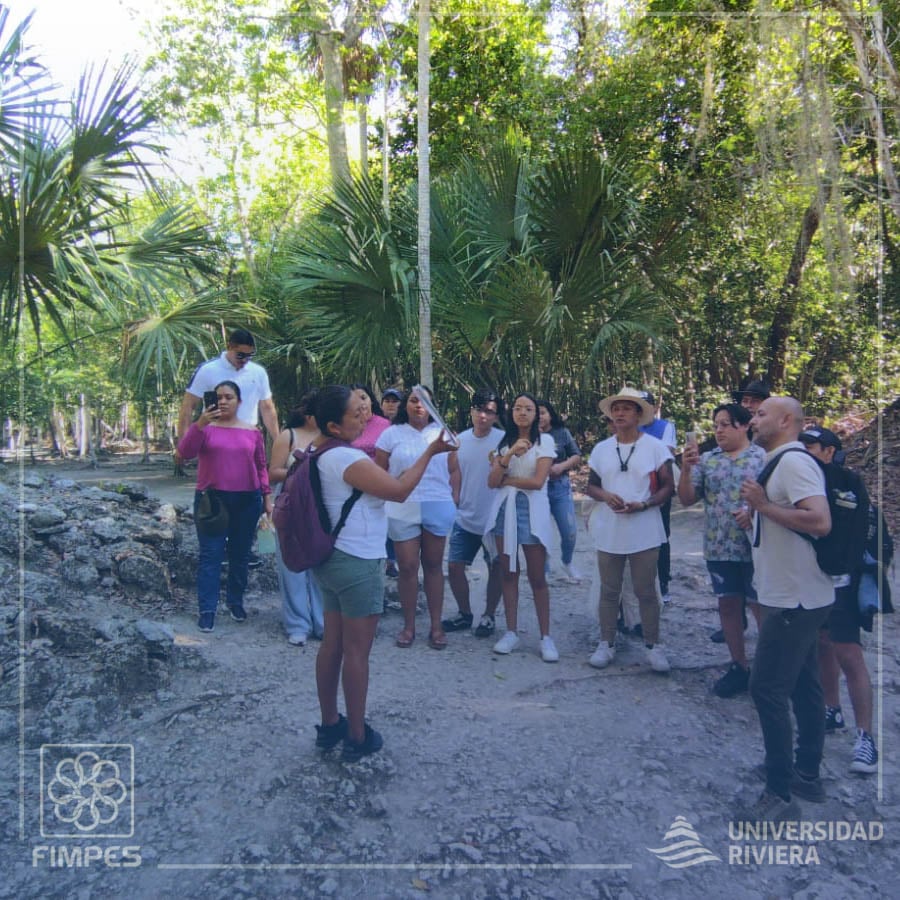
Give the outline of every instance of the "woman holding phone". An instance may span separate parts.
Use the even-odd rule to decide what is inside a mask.
[[[517,633],[517,621],[519,590],[518,549],[522,548],[541,635],[540,650],[544,662],[558,662],[559,654],[550,635],[549,593],[545,573],[546,554],[551,538],[551,516],[546,484],[556,455],[556,445],[550,434],[540,432],[537,400],[528,392],[517,395],[511,406],[510,421],[497,453],[493,456],[487,487],[498,489],[490,519],[503,573],[503,599],[507,630],[493,647],[494,653],[510,654],[520,643]]]
[[[364,431],[363,402],[346,386],[329,386],[319,391],[314,413],[322,434],[314,443],[316,447],[330,437],[344,443],[323,453],[318,462],[323,500],[331,521],[335,523],[354,488],[363,492],[347,517],[331,556],[314,570],[323,595],[325,633],[316,659],[316,681],[323,724],[317,727],[316,745],[323,750],[330,750],[343,740],[342,759],[353,762],[382,748],[382,736],[364,721],[369,679],[369,655],[383,607],[384,549],[387,527],[384,500],[403,503],[434,462],[453,448],[441,433],[424,445],[397,479],[392,477],[351,443]],[[338,712],[338,686],[342,683],[347,717]]]
[[[421,481],[403,504],[395,504],[388,510],[388,534],[393,542],[399,571],[398,587],[405,625],[395,640],[398,647],[407,648],[413,644],[416,631],[415,620],[419,565],[423,568],[425,593],[430,620],[429,645],[434,650],[445,650],[447,642],[441,622],[444,585],[442,565],[445,542],[455,520],[460,484],[460,475],[456,452],[432,459]],[[412,391],[400,408],[394,422],[378,437],[375,462],[395,477],[399,477],[443,431],[434,421],[416,391]]]
[[[178,452],[182,459],[198,458],[198,468],[194,506],[195,522],[202,493],[212,488],[228,512],[227,530],[221,534],[206,534],[198,527],[199,556],[197,582],[199,612],[198,627],[205,632],[213,631],[218,601],[221,565],[227,554],[228,568],[226,600],[231,616],[235,621],[245,622],[248,617],[243,605],[243,596],[247,586],[249,553],[261,513],[271,514],[273,505],[269,484],[263,435],[257,428],[237,419],[236,414],[241,398],[240,386],[231,381],[223,381],[215,387],[215,405],[210,401],[179,443]]]

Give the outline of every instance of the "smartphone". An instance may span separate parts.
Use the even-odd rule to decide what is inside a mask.
[[[686,444],[692,444],[697,442],[697,435],[695,431],[687,431],[685,435],[685,440]]]
[[[217,409],[218,401],[216,390],[211,391],[205,391],[203,395],[203,405],[204,409],[208,409],[211,406]]]

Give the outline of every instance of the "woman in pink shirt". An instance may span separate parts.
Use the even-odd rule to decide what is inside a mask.
[[[240,388],[233,381],[225,381],[216,386],[217,404],[207,406],[179,443],[178,451],[183,459],[199,458],[194,508],[195,520],[201,492],[209,488],[215,489],[228,512],[228,530],[220,535],[204,534],[198,529],[199,557],[197,583],[199,610],[198,628],[206,632],[213,631],[218,601],[221,565],[227,554],[228,561],[226,599],[232,618],[240,623],[246,621],[247,615],[243,605],[243,596],[247,586],[249,553],[261,513],[272,514],[272,505],[262,433],[256,427],[245,424],[235,417],[241,399]]]

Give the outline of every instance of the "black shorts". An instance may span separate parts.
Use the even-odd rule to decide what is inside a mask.
[[[835,589],[835,601],[830,611],[829,616],[823,628],[827,630],[829,638],[833,643],[861,643],[860,634],[861,617],[859,612],[857,594],[858,596],[859,574],[852,577],[849,585]]]

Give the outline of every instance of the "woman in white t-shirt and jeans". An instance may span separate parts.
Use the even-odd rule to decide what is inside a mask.
[[[396,639],[396,646],[409,648],[414,640],[419,567],[421,562],[426,600],[430,619],[429,646],[436,650],[446,649],[447,642],[441,622],[444,587],[442,564],[446,539],[454,524],[460,487],[460,475],[456,452],[434,458],[429,464],[418,485],[403,504],[392,504],[388,509],[388,535],[393,542],[398,568],[398,591],[405,624]],[[433,421],[414,391],[401,406],[391,426],[381,433],[376,442],[375,462],[395,477],[399,477],[430,443],[439,437],[441,430]]]
[[[488,488],[498,488],[489,520],[500,558],[503,577],[502,589],[507,630],[493,647],[494,652],[507,655],[518,646],[517,621],[519,586],[518,551],[521,546],[525,559],[527,575],[533,594],[536,614],[541,635],[541,657],[546,662],[558,662],[559,654],[549,633],[549,593],[545,573],[546,554],[551,538],[551,516],[547,490],[547,479],[556,454],[555,442],[550,435],[540,433],[537,401],[530,393],[519,393],[510,407],[510,421],[497,453],[493,458],[488,479]]]
[[[316,660],[316,680],[323,724],[317,727],[316,745],[327,751],[343,741],[343,759],[353,761],[380,750],[383,738],[364,721],[369,674],[369,655],[383,607],[384,554],[387,529],[384,501],[403,502],[418,484],[431,460],[454,449],[439,434],[397,479],[391,476],[359,449],[349,446],[364,430],[362,401],[346,386],[329,386],[319,391],[315,405],[315,418],[323,435],[312,443],[317,447],[330,437],[347,443],[328,450],[318,459],[323,501],[332,523],[338,521],[343,505],[355,488],[363,492],[351,510],[330,557],[314,570],[323,597],[324,635]],[[338,685],[342,682],[346,708],[346,718],[338,712]]]

